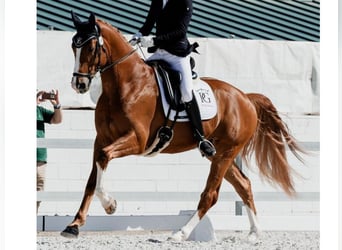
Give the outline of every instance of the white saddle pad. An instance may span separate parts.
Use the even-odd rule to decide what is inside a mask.
[[[198,78],[198,79],[193,80],[194,88],[194,94],[196,98],[199,108],[202,120],[212,119],[217,113],[217,105],[215,97],[211,88],[207,83]],[[170,106],[167,101],[164,93],[164,89],[162,85],[158,82],[161,94],[162,103],[165,116],[167,116],[168,111]],[[185,110],[181,112],[179,112],[177,120],[182,122],[189,121]],[[173,121],[176,115],[176,110],[171,110],[169,119]]]

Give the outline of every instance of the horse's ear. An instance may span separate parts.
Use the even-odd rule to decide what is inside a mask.
[[[95,26],[96,22],[95,19],[95,15],[92,13],[91,13],[88,20],[90,25],[93,26]]]
[[[80,18],[71,10],[71,14],[73,22],[75,27],[77,28],[78,26],[81,22]]]

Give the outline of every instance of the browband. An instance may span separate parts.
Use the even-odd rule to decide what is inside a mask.
[[[78,32],[73,36],[72,41],[73,43],[76,48],[80,48],[84,46],[88,41],[94,38],[97,38],[102,46],[103,42],[102,38],[99,34],[99,29],[96,24],[95,26],[95,30],[93,32],[89,33]],[[101,43],[102,40],[102,44]]]

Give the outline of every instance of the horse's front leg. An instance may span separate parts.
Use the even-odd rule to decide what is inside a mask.
[[[138,134],[133,128],[130,132],[116,140],[111,144],[102,149],[103,155],[105,156],[101,158],[106,162],[114,158],[122,157],[128,155],[139,154],[143,151],[146,140],[146,133],[142,132]],[[116,208],[116,201],[104,190],[103,185],[103,175],[105,168],[101,165],[103,165],[101,161],[96,163],[97,167],[96,194],[100,201],[107,214],[111,214],[115,212]]]
[[[67,226],[65,230],[61,232],[61,235],[70,238],[76,238],[79,233],[79,227],[83,226],[86,222],[86,217],[92,200],[94,195],[95,189],[96,187],[96,193],[99,197],[102,204],[104,206],[107,213],[114,213],[116,206],[116,201],[107,195],[104,191],[102,185],[102,173],[106,168],[108,164],[108,160],[98,148],[100,148],[96,142],[95,143],[92,170],[88,179],[83,198],[79,209],[72,222]]]
[[[103,151],[106,156],[109,160],[116,158],[125,156],[129,155],[140,154],[144,151],[147,139],[147,131],[142,131],[139,133],[135,130],[131,129],[128,133],[114,141],[113,143],[103,148]]]
[[[97,171],[96,164],[94,161],[93,165],[92,170],[88,179],[83,198],[79,209],[72,222],[66,227],[64,231],[61,232],[61,235],[68,238],[75,238],[78,236],[79,232],[79,227],[83,226],[85,224],[86,220],[87,213],[89,209],[90,204],[93,198],[96,183],[96,179]]]
[[[116,200],[111,197],[105,190],[103,186],[103,176],[104,170],[98,162],[97,164],[97,174],[96,187],[95,192],[101,203],[107,214],[112,214],[115,212],[117,205]]]

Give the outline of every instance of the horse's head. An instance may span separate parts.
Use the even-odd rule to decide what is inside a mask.
[[[103,66],[107,64],[108,59],[103,55],[101,53],[104,42],[100,32],[100,27],[96,23],[94,14],[90,14],[88,20],[83,22],[80,19],[75,13],[71,12],[73,21],[77,32],[72,39],[72,47],[75,57],[75,63],[72,81],[72,85],[73,89],[79,93],[84,93],[88,91],[90,87],[91,81],[97,72],[100,71]]]

